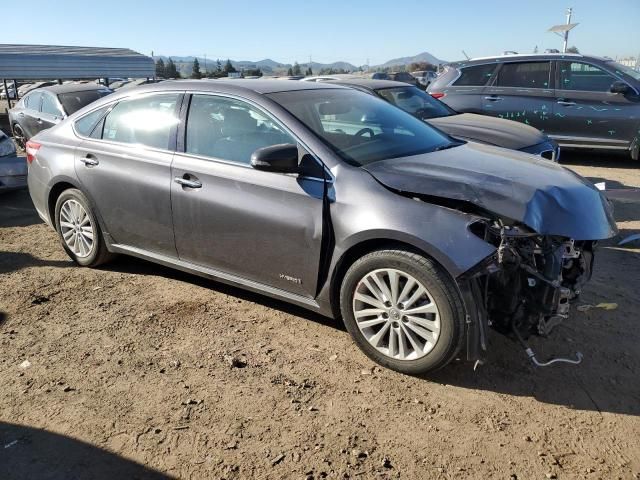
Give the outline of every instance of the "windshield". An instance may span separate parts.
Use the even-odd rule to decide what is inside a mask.
[[[361,166],[380,160],[415,155],[450,147],[459,144],[446,135],[403,111],[372,95],[355,90],[346,89],[314,89],[273,93],[267,95],[285,108],[315,133],[343,159],[354,165]]]
[[[75,92],[63,93],[59,94],[58,97],[67,115],[70,115],[85,106],[111,93],[112,91],[108,89],[100,89],[96,90],[88,90]]]
[[[416,87],[407,86],[409,87],[401,87],[380,89],[376,91],[382,98],[395,105],[405,111],[423,120],[448,116],[455,114],[456,112],[427,93]]]
[[[609,61],[609,65],[614,68],[618,71],[629,76],[638,81],[640,81],[640,72],[635,70],[630,67],[621,64],[614,61]]]

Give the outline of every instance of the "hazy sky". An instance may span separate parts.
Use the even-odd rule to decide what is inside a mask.
[[[574,7],[573,21],[581,23],[572,31],[569,44],[578,46],[581,52],[613,57],[635,56],[640,53],[640,0],[567,0],[567,5],[557,0],[405,0],[399,1],[315,0],[190,0],[176,1],[114,0],[92,3],[85,0],[29,0],[21,18],[3,23],[0,33],[0,43],[11,43],[127,47],[140,52],[179,56],[190,55],[248,60],[272,59],[283,62],[307,62],[311,54],[314,61],[327,62],[342,60],[361,66],[369,59],[372,65],[400,56],[406,56],[428,51],[441,59],[452,60],[463,58],[462,49],[472,56],[499,54],[506,50],[529,52],[537,45],[540,51],[549,48],[561,48],[561,38],[545,30],[555,24],[564,23],[566,6]]]

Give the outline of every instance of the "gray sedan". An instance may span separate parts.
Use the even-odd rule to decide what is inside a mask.
[[[484,357],[490,328],[514,334],[525,345],[527,335],[545,334],[570,315],[569,301],[576,298],[592,271],[595,242],[617,233],[608,202],[593,185],[557,164],[510,150],[456,140],[379,98],[353,89],[324,83],[277,80],[171,81],[116,93],[84,108],[58,125],[35,136],[27,145],[30,193],[39,215],[58,232],[62,247],[79,266],[95,267],[120,254],[132,255],[275,297],[344,321],[349,333],[367,356],[390,368],[413,375],[442,367],[461,354],[471,361]]]
[[[5,133],[0,130],[0,192],[8,191],[27,187],[27,165],[24,157],[18,157],[16,154],[16,149],[12,140]]]

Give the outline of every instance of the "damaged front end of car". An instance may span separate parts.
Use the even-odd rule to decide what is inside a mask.
[[[532,334],[545,336],[570,315],[571,304],[579,295],[584,285],[591,277],[596,243],[617,233],[611,204],[595,186],[575,173],[559,165],[515,152],[470,143],[462,146],[427,155],[378,162],[365,167],[379,182],[400,195],[467,214],[469,218],[468,229],[474,235],[494,247],[493,253],[456,278],[467,309],[467,359],[481,362],[487,349],[489,327],[519,340],[533,364],[541,366],[560,361],[575,363],[581,359],[557,359],[541,363],[525,341]]]
[[[577,354],[575,359],[558,358],[545,362],[540,362],[525,341],[530,335],[547,336],[558,325],[569,317],[572,302],[578,298],[584,285],[591,277],[596,241],[588,240],[581,241],[560,236],[540,235],[523,225],[508,225],[499,220],[486,219],[472,223],[469,228],[474,234],[496,247],[495,253],[458,279],[466,304],[476,308],[468,308],[468,359],[476,361],[481,360],[487,347],[487,332],[488,326],[506,335],[515,337],[524,347],[532,361],[539,366],[557,362],[580,363],[581,355]]]

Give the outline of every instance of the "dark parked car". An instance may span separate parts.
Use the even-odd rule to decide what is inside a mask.
[[[425,372],[448,364],[463,348],[468,359],[476,360],[484,353],[489,326],[524,338],[533,332],[544,335],[569,315],[570,303],[591,275],[595,242],[617,233],[607,200],[592,184],[557,164],[517,152],[491,146],[457,141],[387,102],[354,89],[325,83],[275,80],[219,80],[214,82],[172,81],[112,94],[38,135],[28,143],[29,190],[38,214],[57,231],[64,249],[78,265],[94,267],[118,253],[132,255],[275,297],[343,320],[354,340],[368,356],[385,366],[407,373]]]
[[[558,161],[560,153],[557,143],[535,128],[512,121],[468,113],[460,114],[445,104],[434,98],[420,88],[402,83],[384,80],[356,79],[341,79],[331,83],[349,86],[374,94],[436,127],[454,137],[463,140],[468,140],[502,147],[539,155],[550,160]]]
[[[20,188],[25,188],[27,185],[27,166],[25,158],[16,156],[16,149],[12,140],[4,132],[0,130],[0,193]]]
[[[558,142],[561,147],[623,151],[638,159],[640,146],[640,73],[609,59],[575,54],[537,54],[533,55],[510,55],[469,60],[445,67],[445,71],[429,86],[428,91],[457,111],[484,114],[526,123],[543,131]]]
[[[419,83],[418,79],[409,73],[407,72],[393,72],[389,74],[389,80],[400,82],[417,86]]]
[[[100,85],[90,84],[65,84],[38,88],[29,92],[9,112],[9,119],[14,137],[19,145],[24,148],[26,141],[40,131],[49,128],[58,123],[69,115],[98,99],[109,94],[113,91]]]

